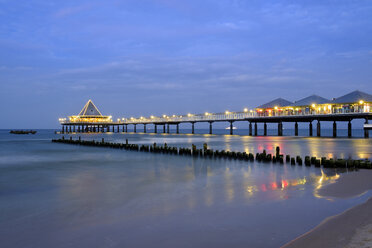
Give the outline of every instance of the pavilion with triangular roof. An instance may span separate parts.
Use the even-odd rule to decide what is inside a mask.
[[[112,122],[112,117],[110,116],[105,116],[101,114],[101,113],[91,100],[88,100],[88,101],[78,115],[74,116],[69,116],[70,123],[71,122],[87,122],[91,123],[100,122]]]

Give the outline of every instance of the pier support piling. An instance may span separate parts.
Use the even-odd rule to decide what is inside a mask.
[[[334,138],[337,137],[337,124],[335,120],[333,123],[333,136]]]
[[[176,124],[176,133],[179,134],[179,124]]]
[[[295,136],[298,136],[298,124],[299,123],[295,122]]]
[[[209,134],[212,134],[212,123],[214,122],[209,122],[210,126],[209,124]]]
[[[310,122],[309,125],[309,136],[312,137],[313,135],[313,129],[312,122]]]
[[[253,123],[249,122],[249,136],[252,136],[252,124]]]
[[[134,124],[134,133],[136,133],[136,124]]]
[[[230,135],[233,135],[233,121],[230,121]]]
[[[144,125],[144,132],[145,134],[147,130],[146,129],[146,124],[142,124]]]
[[[257,122],[255,122],[254,128],[255,132],[254,130],[254,135],[257,136],[258,134]]]
[[[157,133],[157,124],[154,124],[154,133]]]
[[[319,119],[317,122],[317,137],[320,137],[321,135],[321,125]]]
[[[192,124],[192,134],[196,133],[194,131],[194,122],[190,123]]]
[[[264,136],[267,136],[267,124],[265,121],[264,126]]]
[[[278,136],[282,136],[283,134],[283,126],[282,122],[279,122],[278,125]]]
[[[348,137],[351,138],[352,136],[352,127],[351,120],[349,120],[348,125]]]
[[[364,131],[364,136],[365,138],[369,138],[369,130],[365,128]],[[365,119],[365,124],[368,124],[368,119]]]
[[[163,124],[163,133],[166,133],[166,126],[167,125]]]
[[[171,125],[167,124],[167,132],[169,135],[170,131],[170,126]]]

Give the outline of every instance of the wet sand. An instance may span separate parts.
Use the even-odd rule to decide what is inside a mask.
[[[287,248],[302,247],[302,248],[311,247],[345,247],[349,248],[360,247],[372,247],[372,197],[367,202],[350,209],[338,215],[330,217],[325,220],[312,230],[283,246]],[[325,197],[329,197],[346,198],[360,195],[372,189],[372,170],[359,170],[361,171],[344,174],[333,184],[328,185],[317,191],[318,195]]]

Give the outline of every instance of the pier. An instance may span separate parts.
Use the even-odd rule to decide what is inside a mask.
[[[246,122],[248,127],[250,136],[258,136],[258,126],[263,124],[264,136],[267,136],[267,123],[273,123],[277,124],[277,136],[283,136],[283,123],[294,123],[294,136],[298,136],[298,123],[308,123],[309,136],[321,137],[321,122],[333,122],[333,137],[337,137],[337,122],[346,122],[348,129],[348,137],[352,137],[352,120],[357,119],[364,119],[364,137],[368,139],[371,126],[369,122],[372,118],[372,95],[357,90],[343,96],[330,100],[314,95],[305,98],[294,102],[279,98],[259,106],[253,109],[246,108],[242,111],[234,112],[227,111],[219,113],[188,114],[182,115],[139,117],[121,118],[114,122],[111,116],[103,116],[90,99],[80,113],[76,116],[71,116],[67,119],[63,117],[59,120],[62,126],[61,133],[84,132],[118,132],[128,133],[128,126],[133,126],[133,132],[137,132],[138,125],[143,127],[143,133],[146,133],[148,125],[152,125],[155,133],[159,133],[170,134],[170,126],[174,126],[177,134],[179,134],[179,125],[184,124],[191,125],[191,133],[195,134],[195,123],[209,123],[209,134],[213,134],[213,124],[219,122],[227,122],[229,125],[229,131],[230,135],[234,135],[234,123],[239,122]],[[313,133],[313,124],[315,121],[315,133]]]

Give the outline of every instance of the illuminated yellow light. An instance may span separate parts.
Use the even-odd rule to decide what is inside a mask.
[[[359,104],[363,104],[364,102],[365,101],[361,100],[360,99]]]
[[[166,118],[168,116],[164,115],[163,114],[163,118]]]
[[[229,111],[225,111],[225,114],[229,114]]]
[[[187,116],[190,117],[193,115],[189,113],[188,114]]]
[[[176,115],[173,115],[173,117],[176,117]]]
[[[331,110],[332,106],[330,105],[328,105],[328,109]]]
[[[314,108],[315,108],[315,104],[310,105]]]
[[[207,112],[205,112],[205,115],[208,116],[210,114]]]
[[[276,106],[273,108],[276,110],[279,108]]]
[[[246,108],[244,108],[244,112],[248,112],[248,109]]]
[[[250,110],[250,113],[254,112],[252,111],[254,110]]]
[[[149,118],[153,119],[155,117],[153,115]]]

